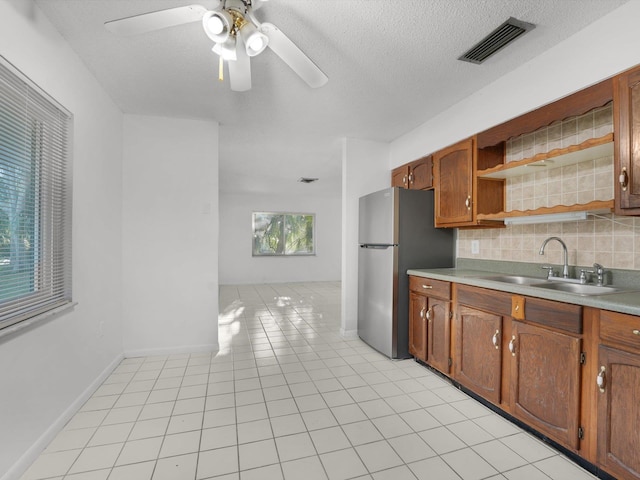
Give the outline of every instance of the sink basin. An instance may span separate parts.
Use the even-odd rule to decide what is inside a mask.
[[[523,276],[513,275],[496,275],[494,276],[480,277],[484,280],[496,281],[499,282],[516,284],[523,285],[531,285],[539,283],[545,280],[541,278]]]
[[[585,284],[566,283],[556,282],[550,282],[546,283],[542,283],[532,284],[533,287],[576,294],[583,296],[601,295],[624,292],[629,290],[612,286],[601,286]]]

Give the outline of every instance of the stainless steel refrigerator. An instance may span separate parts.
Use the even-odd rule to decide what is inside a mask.
[[[378,351],[391,358],[408,358],[409,300],[407,269],[453,267],[455,260],[455,229],[434,229],[434,191],[409,190],[395,187],[369,194],[359,199],[359,219],[358,296],[358,334],[361,339]]]

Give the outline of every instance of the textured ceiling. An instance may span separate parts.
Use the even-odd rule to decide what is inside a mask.
[[[329,76],[329,83],[320,89],[311,89],[268,49],[252,61],[252,89],[247,92],[232,92],[227,82],[217,80],[217,56],[210,51],[212,44],[198,22],[131,37],[117,37],[102,27],[105,21],[192,3],[196,0],[36,0],[37,4],[68,41],[124,113],[213,119],[220,122],[220,184],[223,191],[242,190],[335,193],[340,191],[341,137],[391,141],[568,37],[628,0],[269,0],[256,14],[260,21],[275,23]],[[480,66],[458,61],[457,57],[511,16],[538,26]],[[319,177],[321,181],[308,185],[295,183],[300,176]],[[218,1],[204,0],[199,3],[208,8],[216,7]]]

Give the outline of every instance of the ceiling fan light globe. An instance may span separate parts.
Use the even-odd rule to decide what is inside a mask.
[[[223,10],[218,11],[209,11],[204,14],[202,21],[204,30],[208,37],[217,43],[224,43],[229,38],[232,25],[233,25],[233,20],[230,14]]]
[[[267,36],[261,32],[257,30],[253,24],[247,22],[240,30],[240,35],[244,43],[247,55],[251,57],[255,56],[261,53],[268,45],[269,40]]]
[[[220,56],[226,61],[237,61],[236,44],[235,37],[230,37],[227,42],[223,43],[216,43],[212,49],[213,52]]]

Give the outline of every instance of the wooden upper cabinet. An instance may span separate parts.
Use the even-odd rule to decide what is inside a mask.
[[[615,136],[614,140],[615,172],[615,213],[623,215],[640,215],[640,68],[635,68],[614,78],[614,126]]]
[[[473,176],[474,154],[474,139],[470,138],[437,152],[433,154],[435,197],[435,226],[458,226],[473,223]]]
[[[409,188],[418,190],[429,189],[433,187],[433,179],[432,156],[430,155],[414,161],[409,164]]]
[[[432,156],[428,155],[412,162],[393,169],[391,175],[391,186],[417,190],[431,189],[433,185]]]

